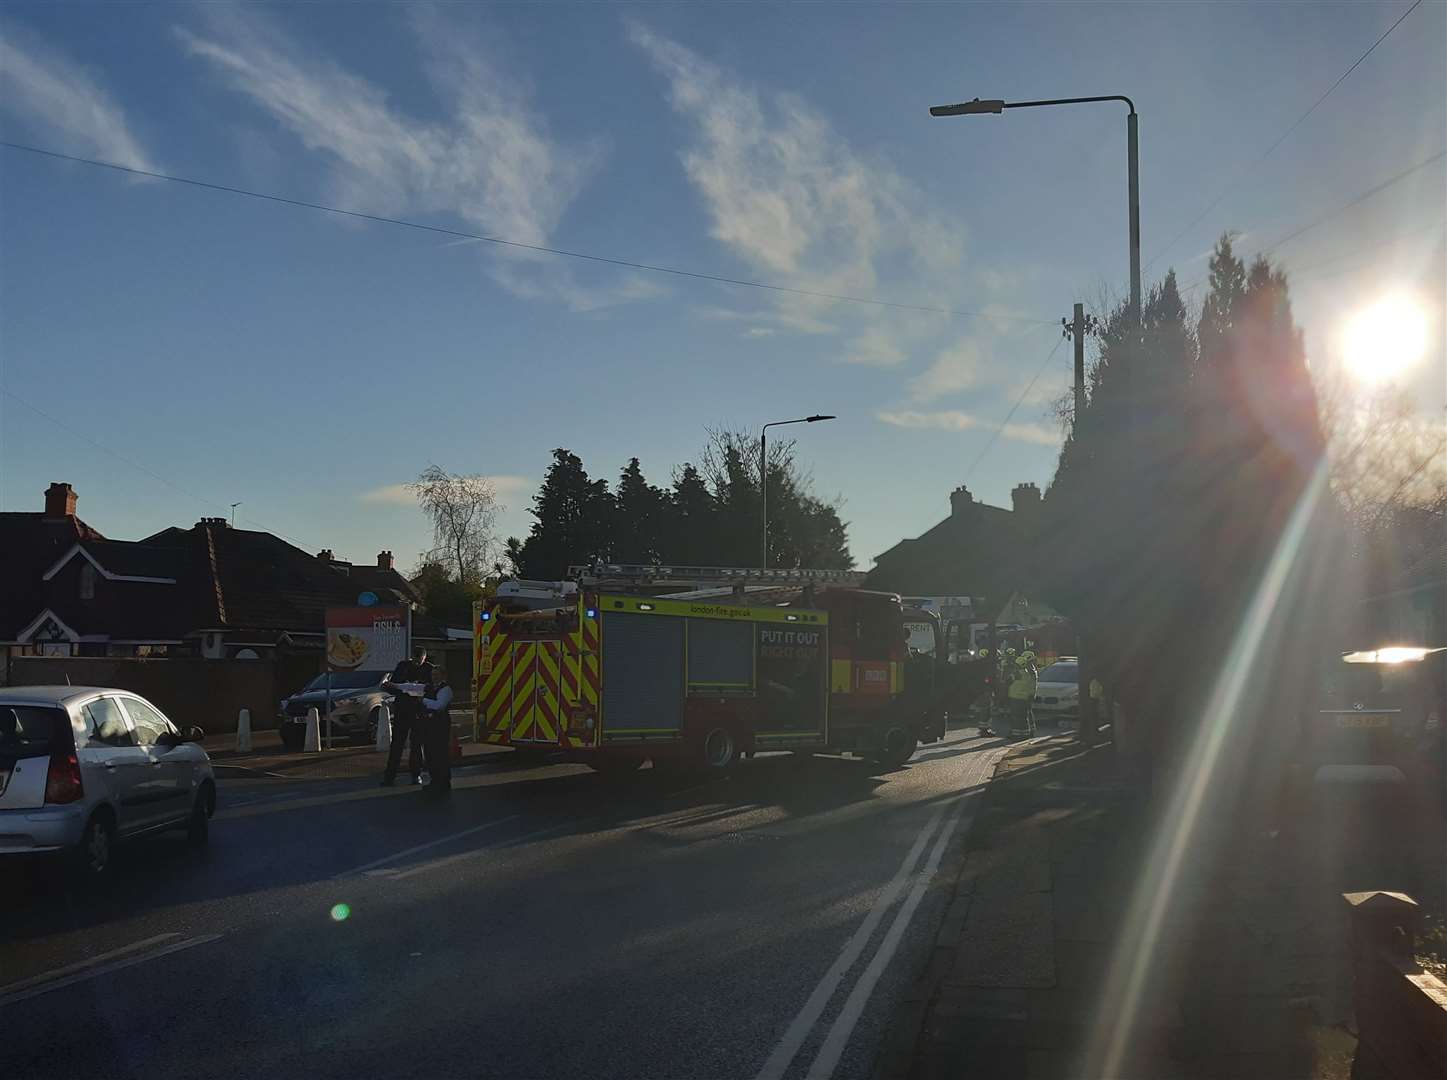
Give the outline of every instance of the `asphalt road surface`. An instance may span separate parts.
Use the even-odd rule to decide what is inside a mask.
[[[48,867],[5,865],[0,919],[0,1077],[416,1077],[858,1079],[868,1075],[885,1021],[926,961],[948,892],[934,868],[962,838],[1003,744],[968,731],[919,750],[909,766],[888,772],[845,757],[762,756],[715,780],[648,769],[627,778],[603,778],[580,766],[495,763],[460,770],[449,802],[435,805],[411,787],[378,788],[373,781],[223,780],[209,847],[197,852],[180,836],[140,841],[121,851],[114,881],[92,895],[71,895]]]

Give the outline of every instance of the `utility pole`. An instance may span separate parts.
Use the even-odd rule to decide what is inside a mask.
[[[1072,339],[1074,351],[1074,410],[1071,433],[1076,436],[1086,409],[1085,372],[1085,337],[1098,328],[1094,316],[1086,316],[1082,302],[1073,304],[1073,319],[1068,323],[1062,318],[1064,336]],[[1096,741],[1098,725],[1094,699],[1090,696],[1089,689],[1092,676],[1084,640],[1083,626],[1076,626],[1077,678],[1078,712],[1079,716],[1077,736],[1081,742],[1090,745]]]

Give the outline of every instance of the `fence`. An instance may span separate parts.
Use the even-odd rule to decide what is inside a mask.
[[[1343,894],[1351,910],[1354,1002],[1360,1040],[1352,1072],[1353,1080],[1438,1080],[1447,1075],[1447,985],[1421,969],[1413,960],[1413,944],[1418,916],[1417,902],[1400,893],[1374,891]]]
[[[64,685],[113,687],[132,691],[153,702],[180,727],[200,726],[209,734],[235,732],[239,709],[250,709],[254,730],[274,727],[280,700],[299,688],[319,671],[320,656],[314,653],[255,660],[210,660],[195,658],[16,657],[11,659],[9,677],[10,685]]]

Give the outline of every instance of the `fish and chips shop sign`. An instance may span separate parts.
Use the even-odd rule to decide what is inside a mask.
[[[392,670],[410,653],[410,610],[403,606],[375,606],[329,607],[325,614],[327,667],[329,671],[378,670]]]

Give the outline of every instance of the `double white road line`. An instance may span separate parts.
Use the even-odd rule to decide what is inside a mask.
[[[177,933],[165,933],[148,938],[33,977],[16,981],[0,987],[0,1009],[43,994],[121,970],[135,965],[218,940],[225,935],[215,934],[184,937]]]
[[[942,860],[967,805],[968,796],[962,793],[951,802],[939,805],[922,828],[891,881],[825,973],[754,1080],[781,1080],[848,974],[852,971],[884,918],[908,886],[909,890],[867,966],[858,976],[806,1073],[808,1080],[826,1080],[831,1077],[876,986],[896,952]],[[927,847],[930,851],[922,869],[915,872]]]

